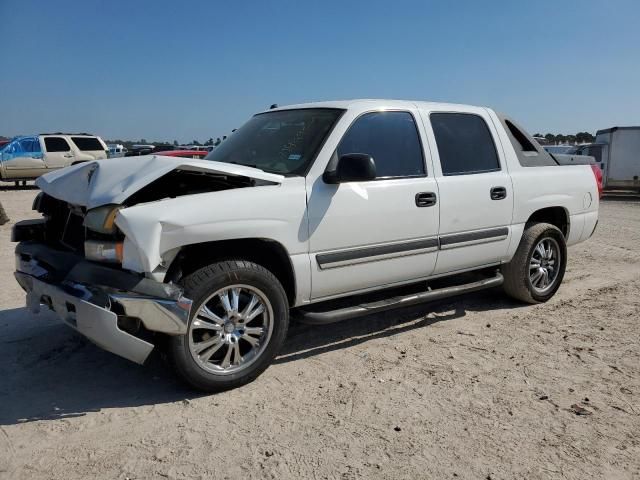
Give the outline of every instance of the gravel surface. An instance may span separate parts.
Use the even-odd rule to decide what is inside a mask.
[[[293,325],[282,355],[259,379],[243,388],[217,395],[201,395],[183,387],[158,358],[141,367],[100,350],[47,313],[35,316],[23,310],[24,295],[13,278],[13,247],[9,242],[11,222],[0,229],[0,479],[288,478],[347,479],[355,478],[584,479],[640,479],[640,201],[621,199],[602,202],[599,229],[591,240],[571,248],[567,275],[559,292],[547,305],[525,306],[512,301],[496,290],[324,327]],[[30,209],[35,190],[16,190],[0,188],[0,200],[12,221],[34,216]]]

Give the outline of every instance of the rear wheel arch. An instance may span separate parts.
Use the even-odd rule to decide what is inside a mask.
[[[538,223],[547,223],[555,226],[562,232],[565,239],[568,238],[570,230],[570,217],[566,208],[559,206],[552,207],[548,207],[540,209],[532,213],[527,220],[525,224]]]
[[[296,293],[296,286],[295,275],[289,253],[282,244],[274,240],[263,238],[242,238],[207,242],[183,246],[170,264],[165,277],[165,282],[177,282],[188,275],[205,266],[215,262],[227,259],[241,259],[253,262],[265,268],[278,278],[286,293],[290,306],[295,305]]]
[[[567,254],[565,236],[556,226],[545,222],[531,222],[527,224],[517,250],[510,262],[502,265],[501,270],[504,277],[503,287],[507,294],[514,298],[527,303],[536,303],[545,302],[555,295],[563,280],[567,261]],[[541,279],[542,273],[550,283],[539,285],[535,283]]]

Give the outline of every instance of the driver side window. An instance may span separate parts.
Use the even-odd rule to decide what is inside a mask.
[[[20,140],[20,147],[22,152],[29,153],[40,153],[41,151],[40,145],[38,139],[33,137],[29,137]]]
[[[20,152],[21,151],[21,147],[20,142],[16,140],[16,141],[11,142],[6,148],[4,152],[8,154],[15,155],[15,154]]]
[[[414,118],[409,112],[399,111],[368,112],[356,119],[342,139],[337,149],[337,156],[356,153],[369,155],[374,159],[376,166],[377,178],[391,178],[424,176],[426,172],[422,148]]]

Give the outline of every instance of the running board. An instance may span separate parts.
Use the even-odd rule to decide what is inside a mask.
[[[448,287],[402,296],[396,296],[383,300],[322,312],[299,310],[301,316],[300,321],[306,324],[319,325],[334,323],[387,310],[409,306],[442,299],[462,294],[469,293],[503,285],[504,279],[501,273],[497,272],[495,276],[487,279],[461,285]]]

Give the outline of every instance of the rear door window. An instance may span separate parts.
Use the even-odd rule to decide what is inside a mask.
[[[443,176],[474,174],[501,170],[495,145],[490,131],[483,118],[475,114],[459,113],[431,113],[430,118],[438,149]]]
[[[105,149],[100,142],[96,137],[71,137],[71,139],[76,146],[77,146],[79,150],[84,151],[100,151]]]
[[[67,152],[71,150],[70,146],[64,138],[60,137],[45,137],[44,141],[45,143],[45,147],[47,152]]]

